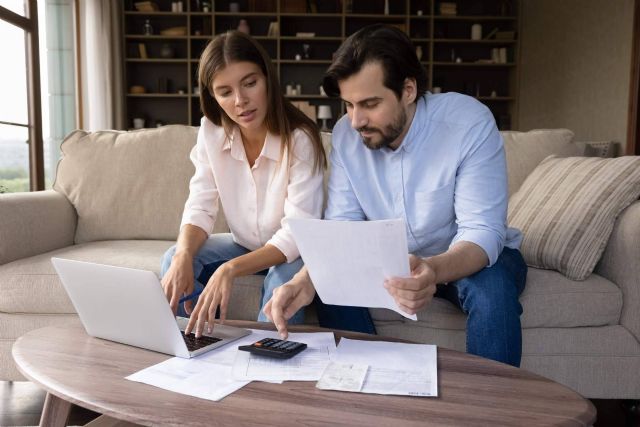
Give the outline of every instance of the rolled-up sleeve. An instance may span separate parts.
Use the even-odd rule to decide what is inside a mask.
[[[294,132],[294,144],[292,144],[292,155],[289,168],[289,176],[287,188],[287,193],[284,204],[284,216],[281,221],[281,227],[267,243],[277,247],[284,255],[289,263],[297,259],[300,255],[288,223],[289,218],[321,218],[324,194],[323,185],[323,172],[314,169],[314,161],[315,155],[311,141],[308,135],[300,130]]]
[[[205,123],[203,119],[198,135],[196,144],[190,154],[190,158],[195,167],[195,172],[190,181],[189,190],[190,188],[189,196],[185,204],[180,228],[187,224],[195,225],[202,229],[209,235],[213,230],[218,210],[218,201],[219,195],[218,190],[210,163],[207,157],[205,135]]]
[[[454,205],[458,230],[452,241],[451,246],[461,241],[471,242],[479,246],[486,252],[490,266],[494,264],[503,249],[506,233],[506,223],[508,198],[506,164],[502,138],[498,131],[492,116],[488,115],[483,120],[472,126],[464,139],[465,143],[461,151],[461,160],[458,168],[455,188]]]

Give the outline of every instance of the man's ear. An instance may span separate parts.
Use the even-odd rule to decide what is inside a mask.
[[[403,91],[403,96],[405,100],[407,105],[414,102],[417,96],[417,86],[415,78],[406,78],[404,82]]]

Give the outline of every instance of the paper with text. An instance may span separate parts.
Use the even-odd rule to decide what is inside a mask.
[[[361,391],[368,369],[368,365],[347,363],[330,362],[323,373],[319,381],[317,382],[316,387],[320,389],[356,392]]]
[[[167,390],[209,400],[218,401],[249,383],[251,381],[237,381],[232,374],[232,367],[239,345],[247,345],[264,338],[277,338],[279,333],[272,331],[252,330],[252,334],[237,340],[227,345],[211,351],[197,357],[189,359],[175,357],[137,372],[125,378],[126,379],[147,384]]]
[[[307,349],[289,359],[277,359],[253,354],[243,351],[237,351],[232,372],[235,379],[241,381],[249,381],[253,380],[262,381],[314,381],[319,379],[336,350],[334,335],[330,333],[290,333],[288,337],[290,341],[302,342],[307,344]]]
[[[417,320],[416,315],[411,315],[400,310],[393,298],[383,286],[384,280],[391,277],[410,277],[405,222],[401,219],[374,221],[333,221],[310,219],[290,218],[288,222],[301,255],[308,270],[316,290],[323,303],[336,305],[385,308],[393,310],[402,315],[413,320]]]
[[[337,348],[334,361],[339,363],[354,364],[368,364],[369,368],[361,392],[366,393],[404,395],[428,397],[434,397],[438,395],[437,380],[437,349],[435,345],[397,343],[380,341],[365,341],[342,338]]]

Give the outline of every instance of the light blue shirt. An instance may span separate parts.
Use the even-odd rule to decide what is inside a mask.
[[[451,246],[460,241],[474,242],[486,252],[490,266],[494,264],[505,246],[518,249],[521,239],[520,231],[506,227],[508,194],[506,164],[503,141],[489,109],[471,97],[455,93],[437,94],[428,93],[417,101],[417,108],[409,130],[399,148],[394,151],[388,148],[370,150],[364,145],[358,132],[353,129],[347,116],[339,120],[333,130],[327,205],[324,219],[339,220],[376,220],[402,218],[406,221],[409,252],[421,256],[433,256],[444,252]]]

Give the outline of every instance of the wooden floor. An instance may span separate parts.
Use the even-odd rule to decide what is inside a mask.
[[[0,426],[33,426],[38,425],[44,402],[45,392],[35,385],[28,382],[0,382]],[[592,400],[598,411],[595,427],[631,427],[632,424],[625,424],[625,416],[619,400]],[[74,407],[67,425],[83,425],[96,418],[98,414],[82,408]]]

